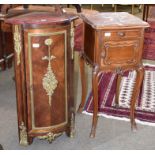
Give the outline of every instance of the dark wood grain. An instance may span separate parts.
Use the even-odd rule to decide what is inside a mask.
[[[140,67],[136,70],[137,72],[136,82],[135,83],[133,93],[131,100],[131,109],[130,114],[131,124],[131,128],[133,131],[137,129],[137,128],[135,120],[135,104],[140,91],[140,89],[144,76],[144,68],[142,66],[138,66]]]
[[[98,90],[99,74],[99,69],[97,65],[93,68],[92,75],[93,73],[92,78],[92,83],[93,99],[94,106],[93,104],[94,107],[93,108],[93,113],[92,126],[91,130],[90,137],[93,138],[95,137],[97,124],[98,118],[98,107],[99,109],[98,100]]]

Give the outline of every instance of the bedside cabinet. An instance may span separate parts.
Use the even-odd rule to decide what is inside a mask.
[[[73,53],[74,43],[74,20],[78,16],[64,14],[60,16],[60,15],[52,13],[46,12],[34,12],[7,19],[6,22],[13,24],[13,28],[15,61],[15,74],[16,84],[17,104],[18,118],[19,138],[20,144],[24,145],[31,144],[34,137],[41,139],[45,139],[51,142],[57,137],[66,132],[68,136],[72,137],[74,134],[74,129],[75,111],[73,93],[73,79],[74,57]]]
[[[86,94],[85,78],[84,73],[84,60],[88,62],[93,68],[92,75],[93,73],[92,80],[92,85],[94,105],[93,120],[92,127],[90,135],[91,137],[95,137],[95,133],[97,124],[98,106],[98,82],[100,74],[104,72],[116,72],[118,75],[117,83],[116,100],[117,106],[119,105],[118,101],[119,97],[119,90],[122,73],[127,70],[136,70],[137,72],[136,82],[135,84],[131,101],[131,113],[130,111],[131,125],[132,129],[135,129],[136,127],[134,112],[135,103],[138,96],[143,77],[144,72],[141,60],[142,58],[143,45],[144,35],[144,28],[150,26],[145,22],[140,19],[134,16],[124,12],[119,13],[97,13],[90,16],[86,14],[80,15],[84,22],[84,51],[81,55],[81,71],[82,89],[82,100],[80,105],[78,111],[81,112],[84,106]]]

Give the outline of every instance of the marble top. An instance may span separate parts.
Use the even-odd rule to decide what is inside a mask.
[[[103,13],[97,13],[92,15],[86,14],[81,14],[81,18],[87,23],[91,25],[93,27],[97,29],[116,27],[132,27],[130,26],[135,27],[148,27],[149,25],[148,23],[143,21],[139,18],[135,16],[125,12],[105,12]]]

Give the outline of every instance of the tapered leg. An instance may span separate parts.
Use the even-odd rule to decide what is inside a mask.
[[[131,124],[131,128],[133,131],[137,129],[135,119],[135,107],[136,101],[138,97],[140,90],[141,85],[143,80],[144,74],[144,69],[145,68],[141,67],[139,69],[138,67],[136,80],[133,93],[131,101],[131,107],[130,114]]]
[[[86,82],[85,67],[85,62],[81,54],[79,58],[80,69],[80,73],[82,88],[82,93],[81,102],[78,109],[78,112],[81,113],[84,107],[86,98],[86,94],[87,90],[86,86]]]
[[[120,106],[119,105],[119,100],[120,88],[121,78],[122,78],[121,74],[118,74],[117,77],[117,82],[116,91],[116,95],[115,99],[116,107]]]
[[[98,69],[96,68],[94,68],[93,71],[92,83],[93,97],[93,101],[94,105],[93,114],[92,126],[91,130],[90,137],[93,138],[95,137],[96,129],[98,118],[97,113],[98,115],[98,78],[99,80],[98,75]]]

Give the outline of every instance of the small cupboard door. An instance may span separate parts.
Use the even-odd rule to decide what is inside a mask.
[[[28,113],[30,119],[28,121],[28,126],[29,130],[47,130],[62,127],[66,125],[68,120],[67,119],[68,115],[67,108],[67,50],[67,30],[44,30],[41,29],[39,30],[25,32],[26,39],[27,43],[25,44],[26,50],[25,54],[26,56],[26,75],[27,91]]]
[[[101,66],[112,65],[126,65],[135,64],[137,63],[140,56],[139,55],[140,51],[139,53],[140,40],[128,40],[124,41],[113,41],[105,42],[103,46],[103,49],[101,55]]]

